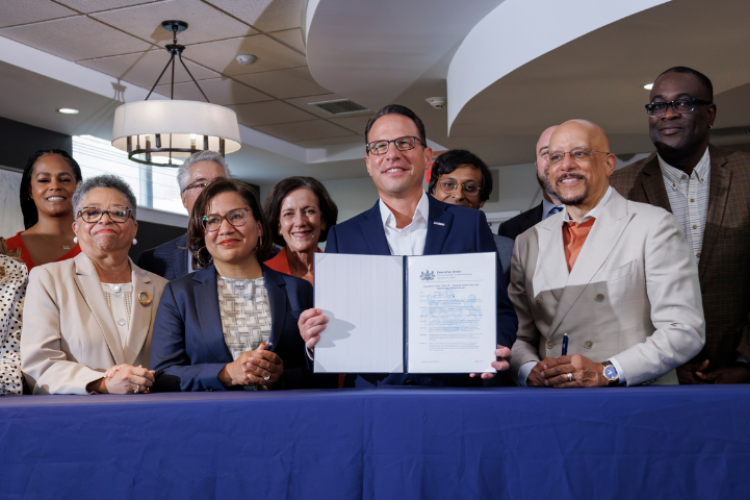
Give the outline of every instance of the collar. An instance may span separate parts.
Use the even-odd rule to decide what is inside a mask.
[[[425,221],[429,221],[429,201],[426,193],[422,190],[420,199],[413,215],[411,224],[408,226],[421,219]],[[396,224],[395,217],[385,203],[380,198],[379,203],[379,207],[382,221],[384,226],[395,228]]]
[[[542,207],[543,211],[542,216],[543,219],[547,217],[550,211],[551,210],[557,206],[552,203],[545,198],[543,198],[542,201]],[[564,205],[560,205],[561,208],[564,208]]]
[[[583,223],[590,219],[595,219],[602,210],[608,201],[612,194],[613,188],[609,186],[605,194],[596,206],[585,215],[578,223]],[[563,212],[563,222],[575,222],[568,216],[567,207]]]
[[[687,177],[684,172],[670,165],[657,153],[658,163],[663,176],[674,186],[679,183]],[[709,180],[710,164],[711,160],[709,150],[707,147],[704,154],[694,169],[690,177],[695,177],[698,182],[703,183]]]

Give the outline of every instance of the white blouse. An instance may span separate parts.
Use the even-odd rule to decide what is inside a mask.
[[[4,255],[0,255],[0,395],[7,394],[22,394],[22,376],[20,356],[20,338],[22,327],[22,315],[23,305],[28,279],[28,273],[24,264]]]
[[[118,330],[123,347],[126,347],[130,329],[130,322],[132,311],[132,283],[121,283],[117,284],[107,283],[102,283],[102,289],[108,306]]]

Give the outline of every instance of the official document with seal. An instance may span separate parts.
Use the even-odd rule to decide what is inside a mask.
[[[314,372],[319,373],[468,373],[495,372],[491,365],[496,347],[496,274],[497,258],[495,252],[428,256],[381,256],[334,254],[315,254],[314,273],[314,305],[330,318],[328,325],[315,349]]]

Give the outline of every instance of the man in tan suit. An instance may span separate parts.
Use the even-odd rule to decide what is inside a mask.
[[[562,124],[550,138],[549,179],[566,209],[517,237],[513,259],[509,295],[519,317],[518,337],[512,348],[511,371],[521,385],[565,388],[616,385],[636,385],[646,383],[677,384],[675,369],[700,351],[705,339],[697,266],[674,216],[658,207],[627,201],[610,187],[608,180],[616,164],[603,130],[590,122],[575,120]],[[569,336],[568,355],[562,356],[564,334]]]
[[[673,213],[679,222],[698,264],[703,303],[706,321],[706,345],[696,358],[677,370],[680,383],[750,383],[750,329],[747,324],[750,306],[750,209],[748,202],[750,187],[750,154],[725,150],[709,145],[709,130],[713,125],[716,115],[711,81],[704,75],[690,68],[676,67],[667,70],[656,79],[647,106],[650,136],[658,152],[616,172],[611,179],[612,186],[628,199],[661,207]]]

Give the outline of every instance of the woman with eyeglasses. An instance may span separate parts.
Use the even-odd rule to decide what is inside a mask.
[[[308,282],[273,270],[261,263],[271,255],[272,238],[255,191],[245,182],[228,179],[218,179],[203,190],[191,212],[188,229],[188,246],[195,256],[201,270],[173,281],[167,285],[157,314],[151,352],[151,365],[156,371],[156,390],[205,391],[235,389],[263,390],[301,387],[310,384],[304,346],[297,325],[299,314],[312,306],[312,287]]]
[[[36,151],[29,159],[22,175],[20,190],[20,200],[25,230],[6,240],[8,251],[18,250],[21,258],[30,273],[35,266],[67,259],[74,257],[80,253],[80,248],[73,240],[75,236],[72,229],[74,218],[72,198],[77,186],[83,179],[79,165],[65,150],[49,149]]]
[[[166,280],[137,267],[127,255],[137,231],[135,196],[126,182],[114,175],[101,175],[82,182],[73,194],[73,206],[76,217],[73,226],[81,253],[72,259],[36,267],[30,274],[24,307],[21,352],[22,368],[35,394],[127,394],[148,392],[154,381],[154,372],[148,369],[150,344],[156,311]]]

